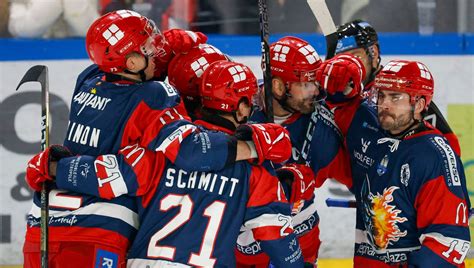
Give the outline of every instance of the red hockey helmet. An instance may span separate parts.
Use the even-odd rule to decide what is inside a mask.
[[[201,83],[201,79],[202,75],[212,62],[223,60],[227,60],[227,58],[220,50],[209,44],[201,44],[193,48],[186,54],[181,53],[175,56],[171,61],[168,67],[168,79],[170,84],[177,88],[181,96],[193,100],[199,97],[199,87]]]
[[[212,109],[227,112],[231,112],[236,110],[240,102],[244,97],[251,105],[253,96],[255,95],[258,89],[257,80],[255,76],[252,72],[249,67],[239,63],[226,61],[216,61],[209,66],[203,74],[202,79],[202,83],[200,89],[200,93],[202,100],[202,106]]]
[[[420,62],[415,61],[397,60],[392,60],[376,75],[374,86],[376,90],[389,90],[403,92],[409,94],[411,102],[414,103],[418,97],[424,97],[426,101],[425,108],[426,110],[431,101],[434,93],[434,82],[433,77],[427,66]]]
[[[157,39],[164,40],[164,39],[155,38],[157,34],[161,35],[152,22],[145,17],[133,11],[127,10],[120,10],[108,13],[97,19],[90,27],[86,36],[86,49],[90,58],[99,68],[105,72],[116,73],[126,70],[126,56],[133,52],[136,52],[144,56],[149,57],[153,56],[162,44],[158,44]]]
[[[271,72],[272,76],[278,76],[285,82],[310,82],[315,81],[315,71],[322,62],[319,56],[313,47],[307,42],[296,37],[288,36],[280,39],[270,46],[270,58]]]

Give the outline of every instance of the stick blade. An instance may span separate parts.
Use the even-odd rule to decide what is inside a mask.
[[[16,88],[16,92],[19,89],[22,84],[29,82],[39,82],[42,84],[46,83],[47,66],[41,65],[36,65],[32,67],[25,73],[25,74],[20,82]]]

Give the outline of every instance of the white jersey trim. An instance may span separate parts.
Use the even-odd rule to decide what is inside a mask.
[[[263,214],[255,218],[249,220],[244,223],[243,225],[245,228],[252,229],[269,226],[277,226],[281,227],[285,225],[286,221],[281,221],[280,218],[282,216],[286,219],[290,219],[290,217],[279,213],[277,214]],[[242,226],[241,229],[242,231]]]
[[[134,212],[126,207],[117,204],[100,202],[96,202],[72,211],[65,211],[49,210],[49,216],[60,217],[66,217],[70,215],[93,215],[104,216],[117,219],[123,221],[137,230],[139,226],[138,214]],[[29,214],[36,218],[41,218],[41,209],[34,203],[29,213]]]

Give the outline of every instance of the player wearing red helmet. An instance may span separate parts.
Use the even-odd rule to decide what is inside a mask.
[[[172,85],[179,91],[180,95],[183,99],[186,109],[193,120],[200,117],[201,101],[199,95],[199,89],[201,82],[202,75],[209,65],[216,61],[229,59],[220,50],[213,46],[208,44],[201,44],[189,50],[188,53],[176,55],[170,63],[168,69],[168,82]]]
[[[324,98],[324,92],[320,92],[318,87],[315,83],[315,72],[321,61],[320,57],[311,45],[305,41],[298,38],[289,36],[282,38],[275,43],[271,44],[270,48],[272,83],[272,89],[275,100],[274,103],[274,112],[275,116],[284,116],[290,113],[299,112],[305,114],[311,113],[314,109],[314,101],[318,99]]]
[[[58,159],[57,170],[46,155],[51,149],[34,157],[30,162],[27,179],[30,186],[37,188],[46,180],[51,180],[51,169],[58,187],[106,198],[113,198],[125,194],[138,197],[138,215],[141,225],[129,252],[127,267],[230,267],[235,267],[233,246],[242,227],[249,230],[278,267],[303,267],[303,262],[299,246],[291,227],[290,207],[268,161],[251,165],[246,161],[240,161],[221,170],[208,172],[183,170],[164,157],[162,153],[146,150],[135,145],[125,147],[116,155],[109,154],[96,157],[86,156]],[[219,61],[211,64],[203,74],[201,92],[203,106],[209,114],[213,113],[212,122],[205,119],[197,121],[205,139],[209,133],[223,132],[245,140],[252,140],[252,136],[257,136],[261,146],[275,147],[268,158],[276,163],[286,161],[291,153],[291,146],[287,131],[282,127],[275,124],[240,125],[249,115],[253,96],[257,90],[257,79],[247,66],[237,63]],[[72,167],[77,166],[95,166],[83,179],[80,171]],[[82,178],[79,185],[68,179],[73,173]],[[106,175],[112,172],[116,175],[112,178]],[[104,166],[103,162],[117,164]]]
[[[319,216],[316,209],[315,202],[314,188],[321,185],[328,178],[336,178],[340,180],[348,180],[349,174],[344,173],[347,169],[342,168],[340,164],[345,162],[339,160],[343,152],[341,146],[341,136],[337,127],[333,121],[332,113],[323,102],[326,95],[316,81],[316,70],[322,62],[314,48],[307,42],[295,37],[287,36],[270,45],[272,89],[274,97],[273,106],[275,122],[283,126],[289,131],[293,149],[289,163],[304,163],[297,166],[300,170],[305,170],[305,165],[309,166],[313,173],[311,180],[287,180],[285,175],[280,177],[286,189],[286,194],[293,206],[293,223],[302,249],[305,262],[316,267],[320,243],[319,236]],[[239,267],[250,267],[254,265],[261,267],[268,267],[268,258],[262,252],[255,240],[247,233],[243,233],[239,238],[237,256]],[[251,122],[265,122],[265,116],[262,107],[257,107],[251,118]],[[295,193],[299,193],[301,188],[297,184],[302,182],[305,184],[303,198],[293,198]],[[304,178],[312,175],[300,176]]]
[[[91,59],[95,64],[89,67],[79,75],[73,95],[69,117],[69,123],[64,144],[74,154],[100,155],[107,153],[117,153],[120,148],[137,143],[154,151],[160,151],[173,163],[186,170],[219,170],[238,160],[251,158],[250,148],[247,142],[237,140],[222,133],[209,133],[204,138],[197,127],[190,122],[177,92],[171,85],[162,82],[150,81],[156,71],[154,62],[155,56],[160,54],[162,42],[157,42],[161,37],[148,19],[132,11],[120,10],[106,14],[93,23],[87,35],[86,42],[88,52]],[[90,267],[101,266],[105,258],[109,267],[122,267],[125,263],[126,251],[138,228],[136,200],[125,196],[109,201],[94,197],[53,189],[50,194],[49,228],[50,236],[50,265],[60,267]],[[28,222],[24,250],[24,267],[39,267],[39,240],[40,196],[35,192],[32,209],[28,215]],[[168,41],[194,35],[198,41],[199,35],[184,33],[172,30],[164,35]],[[257,157],[261,162],[267,157],[271,147],[262,148],[257,147],[260,153]],[[90,166],[78,167],[83,178],[90,172]],[[113,184],[112,190],[117,193],[124,190],[123,184]],[[54,158],[64,153],[52,149],[46,154]],[[186,46],[186,41],[182,38],[181,47]],[[115,177],[114,171],[107,176]]]
[[[366,74],[363,80],[364,88],[361,92],[362,96],[367,96],[374,84],[376,74],[382,70],[380,46],[377,32],[370,23],[358,19],[339,26],[337,31],[338,37],[338,41],[336,51],[337,54],[345,53],[349,53],[360,58],[366,70]],[[450,127],[448,123],[434,102],[430,102],[427,111],[423,113],[424,118],[432,123],[435,127],[439,129],[448,140],[453,149],[460,155],[461,152],[459,142],[457,137]]]
[[[412,63],[400,60],[398,61],[392,61],[384,67],[380,73],[376,76],[374,87],[375,92],[373,97],[376,101],[378,108],[378,114],[381,127],[393,135],[397,135],[411,128],[412,125],[417,124],[423,119],[420,116],[428,107],[432,99],[434,90],[434,83],[432,75],[424,64],[420,63]],[[391,104],[403,101],[403,99],[408,99],[409,107],[400,105],[392,108]]]
[[[352,177],[351,191],[356,195],[357,208],[354,267],[464,267],[463,261],[470,247],[468,215],[470,204],[462,162],[443,136],[441,132],[422,119],[422,114],[426,111],[433,97],[434,91],[434,82],[432,74],[424,63],[401,60],[390,61],[375,77],[374,92],[366,101],[360,95],[361,84],[364,78],[363,64],[357,57],[341,54],[322,64],[317,73],[317,78],[328,93],[328,100],[336,99],[335,119],[343,133],[349,154]]]

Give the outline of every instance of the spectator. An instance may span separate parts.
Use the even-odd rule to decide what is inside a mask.
[[[98,7],[97,0],[22,0],[24,1],[13,0],[10,6],[9,29],[10,34],[15,37],[20,37],[39,38],[79,36],[85,36],[89,26],[99,16],[97,8]]]
[[[8,37],[9,35],[8,30],[8,26],[9,8],[9,2],[7,1],[1,1],[0,4],[0,37]]]

